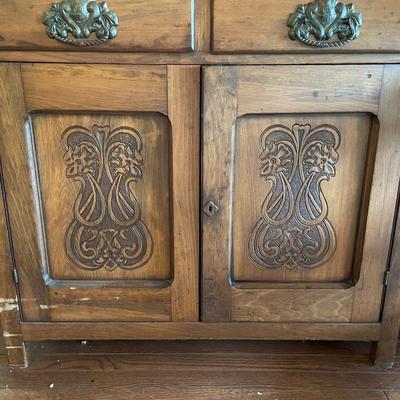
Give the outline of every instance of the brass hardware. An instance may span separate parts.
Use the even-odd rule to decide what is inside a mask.
[[[220,208],[214,201],[209,201],[204,207],[203,211],[207,216],[212,217],[217,214]]]
[[[295,13],[291,14],[287,24],[291,28],[289,34],[290,39],[294,40],[298,40],[308,45],[324,48],[330,48],[344,45],[354,40],[359,37],[363,21],[362,14],[358,12],[353,4],[347,5],[337,0],[316,0],[306,5],[299,5]],[[331,40],[337,34],[338,40]],[[316,40],[310,39],[310,35],[314,36]]]
[[[104,42],[117,36],[118,16],[114,11],[110,10],[106,2],[98,3],[92,0],[64,0],[59,3],[52,3],[51,10],[43,13],[43,24],[47,25],[47,32],[48,36],[61,42],[78,46],[85,46],[96,45]],[[89,39],[92,34],[95,34],[96,38]]]

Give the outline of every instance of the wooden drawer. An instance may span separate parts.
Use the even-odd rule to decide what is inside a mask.
[[[379,52],[383,51],[398,52],[400,48],[400,43],[398,32],[400,17],[400,10],[397,0],[382,0],[378,1],[362,0],[353,1],[356,11],[361,13],[363,20],[359,37],[346,45],[328,48],[322,48],[305,44],[297,40],[291,40],[288,36],[290,28],[287,26],[290,15],[296,12],[298,6],[307,2],[303,0],[282,0],[278,1],[268,0],[214,0],[212,17],[213,33],[212,44],[214,52],[249,53],[280,52],[368,52]],[[335,35],[331,40],[338,42],[339,38]],[[325,3],[336,3],[336,1],[321,1]],[[314,40],[315,36],[311,34],[309,39]],[[350,1],[346,1],[346,5],[350,5]]]
[[[22,0],[16,0],[2,3],[0,9],[0,49],[37,50],[61,50],[68,51],[72,50],[119,51],[170,52],[184,52],[192,50],[192,2],[188,0],[113,0],[107,2],[109,10],[115,13],[118,19],[117,33],[116,37],[96,45],[79,45],[66,44],[58,40],[49,38],[46,32],[47,27],[43,23],[43,14],[51,9],[51,0],[38,0],[28,3]],[[86,13],[89,1],[85,0],[79,1],[68,0],[63,2],[66,9],[75,3],[83,4],[82,8],[77,6],[75,21],[77,20],[80,12]],[[104,15],[112,26],[115,21],[113,14]],[[96,36],[93,31],[88,39],[95,40]],[[68,40],[76,39],[70,31]],[[70,17],[74,13],[68,13]],[[58,13],[54,8],[53,12]]]

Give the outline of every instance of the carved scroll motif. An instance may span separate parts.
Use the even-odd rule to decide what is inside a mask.
[[[320,266],[332,257],[336,248],[336,235],[333,227],[328,219],[328,204],[320,186],[323,181],[328,181],[335,176],[335,165],[339,159],[338,150],[341,139],[339,130],[330,125],[320,125],[313,128],[309,125],[295,124],[291,129],[282,125],[274,125],[267,128],[260,137],[261,154],[259,158],[261,163],[260,176],[271,183],[270,189],[262,206],[262,216],[250,235],[248,246],[251,259],[260,266],[267,268],[285,268],[289,270],[300,269],[306,270]]]
[[[88,270],[106,269],[111,271],[117,268],[126,269],[133,269],[141,267],[151,258],[153,251],[153,242],[151,234],[141,218],[141,208],[134,194],[135,185],[142,177],[143,158],[142,153],[143,142],[139,132],[129,127],[119,127],[113,130],[108,126],[93,125],[90,129],[80,126],[73,126],[62,132],[61,143],[65,151],[64,161],[67,166],[66,176],[81,184],[74,206],[74,217],[67,230],[65,238],[65,250],[71,261],[81,268]]]

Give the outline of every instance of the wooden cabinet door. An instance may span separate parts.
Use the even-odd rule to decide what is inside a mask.
[[[14,261],[18,277],[23,319],[27,321],[196,321],[198,317],[198,183],[199,67],[59,65],[29,64],[1,64],[0,68],[1,126],[1,156],[9,218],[10,235]]]
[[[400,174],[400,68],[395,66],[285,66],[206,67],[204,77],[203,235],[203,321],[329,322],[371,322],[379,320]]]

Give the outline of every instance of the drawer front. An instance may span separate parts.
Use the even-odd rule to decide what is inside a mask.
[[[32,2],[28,5],[25,1],[18,0],[10,2],[3,2],[0,8],[0,49],[37,50],[62,50],[67,51],[74,50],[168,52],[184,52],[192,50],[192,2],[188,0],[110,0],[106,6],[99,0],[94,7],[92,2],[85,0],[64,0],[52,6],[51,1],[47,0],[40,0]],[[49,30],[51,39],[46,31]],[[47,18],[43,17],[47,11]]]
[[[398,35],[398,27],[400,15],[400,11],[397,0],[383,0],[379,1],[361,0],[355,0],[353,11],[349,0],[343,3],[333,0],[313,1],[310,6],[303,0],[282,0],[278,1],[268,0],[215,0],[213,8],[213,35],[212,44],[214,52],[246,53],[289,52],[372,52],[387,51],[396,52],[400,50],[400,41]],[[305,41],[310,41],[313,45],[302,43],[299,39],[290,40],[288,23],[291,15],[293,15],[292,23],[297,23],[296,27],[309,32],[309,36]],[[350,41],[340,39],[337,34],[342,25],[350,28],[351,36],[354,32],[352,28],[359,29],[359,36]],[[334,35],[327,41],[331,27],[334,27]],[[330,47],[323,47],[325,42],[336,42]],[[316,37],[309,29],[318,31],[321,37]],[[339,21],[339,14],[343,16],[342,22]],[[303,8],[298,7],[305,4]]]

